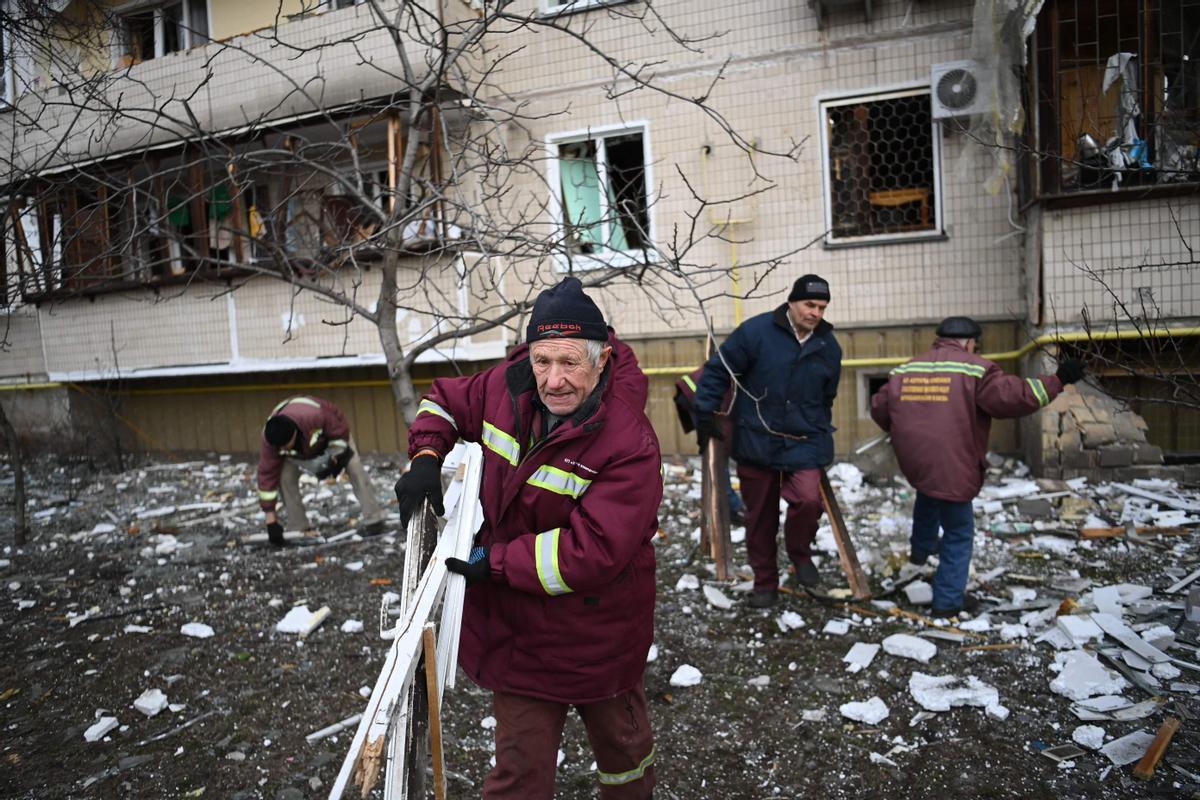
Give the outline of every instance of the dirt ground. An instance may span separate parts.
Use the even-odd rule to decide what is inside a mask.
[[[95,472],[87,464],[40,459],[32,467],[33,533],[26,548],[11,548],[11,471],[0,470],[0,653],[0,796],[15,798],[302,798],[327,796],[353,731],[307,744],[305,735],[363,709],[360,688],[373,686],[387,649],[377,632],[383,581],[400,577],[402,546],[392,536],[278,550],[238,540],[261,529],[252,500],[252,465],[242,458],[215,455],[183,465],[146,463],[120,474]],[[1038,751],[1070,742],[1078,721],[1068,699],[1050,690],[1054,649],[1029,637],[1007,649],[967,650],[943,639],[929,664],[880,653],[866,670],[851,674],[842,659],[853,643],[924,628],[869,604],[852,609],[787,593],[774,610],[751,610],[733,586],[720,587],[734,603],[727,611],[712,606],[696,589],[676,588],[683,574],[710,579],[694,541],[698,504],[694,475],[683,464],[668,470],[659,549],[656,654],[644,676],[657,738],[657,798],[1084,798],[1191,797],[1200,779],[1200,704],[1193,693],[1166,690],[1167,708],[1136,722],[1097,722],[1111,738],[1142,729],[1154,732],[1168,713],[1184,720],[1153,780],[1142,782],[1094,751],[1059,765]],[[1043,599],[1067,596],[1054,585],[1141,583],[1160,591],[1200,561],[1194,533],[1141,545],[1112,540],[1064,552],[1032,549],[1028,539],[983,535],[976,570],[1007,564],[1007,574],[978,590],[1003,609],[1015,573]],[[490,698],[461,675],[444,708],[450,797],[477,797],[491,757]],[[892,482],[861,487],[845,510],[876,589],[903,547],[910,492]],[[997,690],[1010,715],[1002,721],[975,707],[955,708],[922,720],[907,683],[914,673],[974,675]],[[562,746],[557,797],[570,800],[597,796],[591,756],[578,721],[572,717]],[[326,537],[352,527],[357,508],[345,482],[308,488]],[[289,607],[331,608],[326,622],[304,640],[274,629]],[[875,726],[852,721],[838,713],[842,704],[878,696],[890,714]],[[164,691],[171,707],[149,718],[131,705],[148,688]],[[1179,641],[1198,642],[1200,633],[1172,608],[1150,617],[1177,629]],[[380,496],[388,496],[398,465],[377,458],[369,463]],[[85,741],[84,732],[101,716],[115,716],[120,724],[98,742]],[[670,678],[685,663],[702,671],[698,686],[672,687]],[[190,621],[210,625],[215,635],[196,639],[179,632]],[[851,622],[845,635],[820,633],[835,618]],[[1016,623],[1024,611],[992,611],[991,621]],[[800,615],[804,625],[790,629],[779,621],[786,610]],[[836,578],[836,558],[825,558],[823,574]],[[346,620],[362,621],[362,633],[343,632]],[[1002,644],[994,629],[973,642]],[[1149,695],[1130,686],[1124,696],[1139,702]]]

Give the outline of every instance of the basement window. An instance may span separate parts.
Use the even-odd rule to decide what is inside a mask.
[[[160,4],[140,3],[123,12],[117,14],[115,22],[115,62],[117,66],[128,66],[190,48],[207,40],[208,33],[207,6],[206,0],[179,0]]]
[[[584,137],[566,136],[550,140],[553,154],[551,184],[557,191],[555,211],[568,260],[579,259],[584,265],[590,260],[612,266],[644,259],[651,239],[648,193],[648,165],[645,129],[637,128]]]
[[[826,219],[825,246],[885,243],[941,237],[943,232],[940,163],[940,128],[932,118],[928,87],[870,95],[830,99],[821,102],[821,138]]]

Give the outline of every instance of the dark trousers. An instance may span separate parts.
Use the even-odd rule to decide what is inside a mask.
[[[484,782],[483,800],[553,800],[557,755],[569,705],[501,692],[494,692],[496,764]],[[603,701],[575,706],[583,722],[596,760],[601,800],[649,800],[654,784],[654,746],[643,685],[640,681],[631,691]]]
[[[779,523],[779,508],[781,497],[787,504],[784,532],[785,548],[791,561],[796,564],[811,561],[812,549],[823,507],[820,497],[820,469],[811,469],[783,472],[739,463],[737,468],[743,499],[746,505],[746,543],[749,562],[754,571],[754,591],[767,591],[778,589],[777,538]]]
[[[974,513],[971,501],[951,501],[938,499],[918,492],[914,505],[911,544],[912,555],[921,558],[936,554],[939,556],[939,564],[932,583],[932,607],[940,611],[951,612],[962,608],[965,598],[965,588],[968,581],[974,538]]]

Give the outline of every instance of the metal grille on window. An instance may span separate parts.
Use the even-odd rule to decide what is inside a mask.
[[[1041,190],[1046,193],[1117,189],[1124,187],[1200,181],[1200,0],[1050,0],[1037,18],[1035,77],[1038,102],[1037,153],[1040,160]]]
[[[933,131],[928,93],[826,106],[825,115],[827,127],[831,240],[932,231],[937,227],[937,202]]]

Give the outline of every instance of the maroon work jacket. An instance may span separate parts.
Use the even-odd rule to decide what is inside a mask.
[[[871,416],[882,428],[889,432],[901,471],[917,490],[932,497],[955,502],[968,501],[977,495],[985,478],[987,445],[992,419],[1024,416],[1045,406],[1063,390],[1062,382],[1053,374],[1024,379],[1004,373],[996,364],[966,351],[957,340],[937,338],[930,350],[892,371],[886,384],[872,397]]]
[[[652,636],[655,593],[655,557],[652,540],[658,528],[657,512],[662,497],[661,456],[657,438],[643,411],[648,384],[631,349],[611,336],[612,354],[597,391],[576,414],[539,442],[532,432],[537,393],[526,346],[517,347],[504,363],[470,377],[437,379],[423,400],[409,434],[409,457],[425,446],[446,454],[457,439],[480,443],[485,457],[480,497],[485,520],[476,542],[489,548],[491,579],[473,586],[466,593],[459,663],[484,688],[572,704],[608,699],[635,686],[642,676]]]
[[[265,511],[274,511],[278,500],[280,478],[285,458],[290,457],[305,460],[318,456],[331,446],[344,448],[349,446],[350,431],[347,421],[339,409],[331,401],[311,396],[298,396],[287,399],[275,407],[269,416],[284,415],[297,425],[299,432],[295,449],[291,450],[276,448],[266,441],[265,435],[260,435],[260,452],[257,474],[260,507]]]

